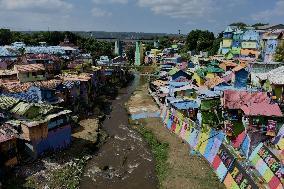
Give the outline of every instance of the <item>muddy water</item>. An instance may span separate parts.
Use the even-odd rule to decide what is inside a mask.
[[[84,175],[81,183],[80,188],[85,189],[91,189],[95,188],[104,189],[154,189],[158,188],[158,181],[155,172],[155,162],[150,150],[146,143],[138,133],[130,129],[128,123],[128,114],[125,108],[125,104],[128,100],[135,89],[146,82],[137,75],[130,86],[121,90],[117,98],[112,101],[112,112],[106,119],[103,124],[103,128],[106,130],[110,137],[94,157],[88,164],[84,171]]]

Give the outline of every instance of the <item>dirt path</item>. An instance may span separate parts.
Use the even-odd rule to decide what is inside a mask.
[[[169,145],[169,155],[168,160],[169,170],[166,178],[161,182],[162,188],[171,189],[201,189],[224,188],[223,184],[220,183],[216,175],[205,159],[196,155],[189,155],[189,146],[185,143],[175,134],[170,133],[163,125],[160,118],[150,118],[146,119],[139,120],[139,123],[147,129],[151,130],[155,135],[160,142],[167,142]],[[134,92],[137,94],[132,96],[129,106],[131,107],[135,107],[137,102],[138,106],[142,100],[146,110],[148,105],[150,110],[154,102],[151,96],[147,92],[145,85],[141,90]]]
[[[119,95],[116,99],[112,101],[111,112],[102,125],[103,128],[105,129],[109,136],[106,143],[102,146],[98,152],[88,164],[84,172],[84,176],[81,182],[80,188],[85,189],[92,188],[107,189],[157,189],[158,183],[155,173],[155,161],[147,144],[137,132],[129,128],[128,119],[128,114],[125,105],[132,93],[139,84],[139,76],[131,86],[125,89],[121,90]]]

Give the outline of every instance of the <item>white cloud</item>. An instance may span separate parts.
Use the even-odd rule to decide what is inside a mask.
[[[92,10],[92,15],[96,17],[105,17],[113,15],[112,14],[112,13],[99,8],[94,7]]]
[[[102,17],[111,16],[112,14],[113,13],[106,11],[108,10],[105,10],[98,6],[98,5],[107,4],[127,4],[128,2],[128,0],[92,0],[92,1],[95,6],[91,11],[92,15],[96,17]]]
[[[284,0],[278,0],[275,5],[272,9],[265,10],[261,12],[259,12],[255,14],[251,15],[252,18],[257,21],[261,21],[262,20],[267,21],[274,17],[284,16]]]
[[[124,4],[128,3],[128,0],[91,0],[96,4],[111,3],[115,3]]]
[[[0,9],[7,11],[28,11],[32,10],[34,12],[49,12],[66,11],[70,11],[73,7],[73,5],[63,0],[0,0]]]
[[[210,18],[210,16],[214,14],[219,10],[221,10],[221,8],[232,7],[237,5],[244,2],[242,1],[244,0],[138,0],[138,5],[142,7],[146,7],[153,11],[156,14],[163,15],[167,15],[174,18],[187,18],[191,20],[195,18],[207,17]]]

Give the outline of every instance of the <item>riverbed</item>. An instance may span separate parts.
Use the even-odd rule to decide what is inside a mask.
[[[84,174],[81,183],[80,188],[85,189],[89,189],[98,188],[102,189],[106,188],[117,189],[134,189],[154,189],[158,188],[158,180],[155,173],[155,161],[147,143],[143,139],[138,132],[135,131],[130,128],[128,120],[129,117],[125,105],[135,90],[145,84],[145,80],[138,75],[137,74],[132,83],[126,88],[121,89],[116,99],[111,101],[111,111],[109,116],[108,114],[101,127],[106,131],[109,136],[106,142],[98,151],[92,159],[88,163],[84,171]]]

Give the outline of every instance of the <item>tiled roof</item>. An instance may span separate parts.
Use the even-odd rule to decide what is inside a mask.
[[[40,71],[44,71],[45,69],[44,65],[42,64],[30,64],[26,65],[15,65],[16,70],[21,73],[35,72]]]
[[[37,87],[48,89],[54,89],[63,82],[61,81],[63,80],[53,79],[55,80],[51,80],[36,82],[34,82],[33,85]]]
[[[4,83],[6,84],[2,84],[2,86],[4,90],[4,91],[12,93],[16,93],[25,92],[29,90],[29,89],[32,85],[32,83],[6,83],[8,84]]]
[[[208,88],[213,88],[218,85],[224,82],[224,79],[221,78],[217,76],[213,78],[206,81],[205,84]]]
[[[15,137],[8,136],[1,133],[0,134],[0,143],[1,143],[5,142],[14,138]]]
[[[156,80],[152,82],[152,84],[159,87],[164,86],[168,84],[168,81],[158,80]]]
[[[91,75],[86,73],[83,73],[79,75],[68,74],[61,76],[60,77],[65,81],[89,81],[91,79]]]
[[[225,90],[224,93],[224,107],[230,109],[241,109],[242,106],[246,104],[248,105],[256,103],[269,103],[270,101],[266,93],[260,92],[253,92],[241,91],[229,90]]]
[[[232,70],[233,72],[237,72],[245,68],[246,68],[247,65],[245,64],[242,64],[238,65],[234,68]]]
[[[0,70],[0,76],[4,76],[15,75],[18,73],[13,70]]]
[[[36,82],[18,83],[3,83],[2,85],[2,89],[3,87],[4,91],[11,93],[19,93],[28,91],[30,88],[31,87],[33,86],[41,88],[50,89],[55,89],[58,85],[62,83],[62,80],[54,79],[55,80],[42,81]]]
[[[224,70],[226,70],[226,67],[235,67],[238,65],[236,63],[228,61],[224,62],[223,62],[218,66]]]
[[[240,108],[244,111],[245,115],[252,116],[271,116],[282,117],[282,113],[278,105],[279,104],[270,104],[266,102],[261,102],[263,103],[255,103],[248,105],[244,105]]]

